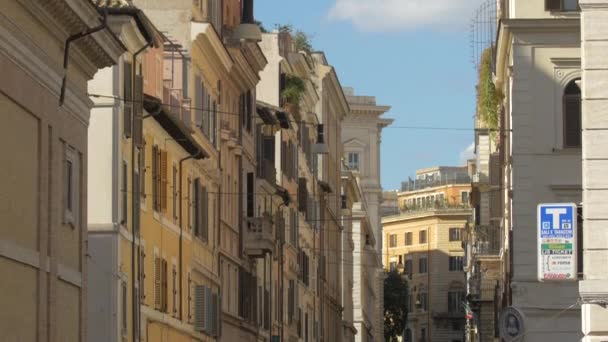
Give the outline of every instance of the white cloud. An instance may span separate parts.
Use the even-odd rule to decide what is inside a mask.
[[[476,144],[472,143],[460,153],[460,164],[462,165],[466,164],[467,160],[476,158],[475,157],[475,145]]]
[[[364,31],[392,31],[409,30],[424,27],[448,27],[456,25],[466,28],[473,11],[479,6],[480,0],[336,0],[334,6],[330,9],[329,18],[335,20],[352,21],[355,26]]]

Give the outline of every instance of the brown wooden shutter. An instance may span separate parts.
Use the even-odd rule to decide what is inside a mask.
[[[163,212],[167,212],[167,189],[168,181],[167,156],[167,152],[161,150],[160,167],[160,175],[161,179],[160,184],[160,198],[161,208]]]
[[[140,148],[143,144],[143,77],[140,75],[136,75],[134,80],[133,109],[133,143]]]
[[[562,9],[562,1],[565,1],[563,0],[545,0],[545,10],[548,11],[561,11]]]
[[[125,62],[123,63],[124,79],[124,101],[123,130],[124,136],[128,138],[131,137],[132,131],[132,102],[133,98],[132,79],[132,67],[131,63]]]
[[[196,178],[194,184],[194,217],[194,235],[200,237],[200,234],[202,222],[202,212],[201,208],[202,196],[200,178]]]
[[[162,311],[164,312],[168,312],[168,278],[167,261],[163,259],[162,262],[162,273],[161,277],[162,283],[162,292],[161,296],[162,300]]]
[[[155,309],[160,310],[162,309],[161,286],[162,288],[162,269],[161,260],[159,257],[155,257],[154,262],[155,271],[154,276],[155,276],[154,283],[154,301]]]
[[[194,329],[199,332],[205,331],[205,287],[200,285],[196,285],[195,288],[194,295],[195,299],[194,304]]]
[[[208,241],[208,237],[209,209],[208,211],[209,202],[207,189],[204,187],[202,187],[202,218],[201,233],[201,237],[204,241]]]

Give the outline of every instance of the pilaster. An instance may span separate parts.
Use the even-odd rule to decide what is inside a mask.
[[[607,233],[608,217],[605,210],[608,197],[608,184],[604,176],[608,173],[608,147],[605,143],[608,132],[608,86],[608,63],[604,57],[608,44],[608,0],[580,0],[581,18],[582,66],[583,70],[582,85],[583,96],[582,112],[583,216],[585,227],[583,241],[584,281],[580,282],[579,290],[582,301],[582,329],[585,342],[608,340],[608,275],[606,268],[608,257]]]

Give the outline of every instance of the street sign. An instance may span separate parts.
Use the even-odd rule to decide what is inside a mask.
[[[538,207],[538,278],[539,281],[569,281],[577,279],[577,241],[576,237],[577,229],[577,208],[575,204],[539,204]]]
[[[499,330],[500,336],[503,341],[510,342],[521,341],[525,333],[525,322],[523,313],[518,309],[514,307],[505,307],[502,312],[499,319]]]

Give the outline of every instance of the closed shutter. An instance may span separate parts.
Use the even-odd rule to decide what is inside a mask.
[[[212,324],[212,336],[218,336],[219,334],[219,298],[218,294],[213,294],[212,299],[212,311],[213,315]]]
[[[146,255],[144,250],[142,249],[140,252],[140,268],[139,281],[141,289],[140,294],[140,298],[142,301],[142,305],[146,297],[145,294],[145,277],[146,279],[145,270],[145,259]]]
[[[250,172],[248,173],[247,174],[247,199],[246,213],[247,217],[252,218],[254,217],[254,173]]]
[[[201,237],[204,241],[208,241],[208,224],[209,220],[208,213],[209,215],[208,205],[209,207],[208,193],[206,187],[202,187],[202,218],[201,233]]]
[[[204,327],[205,325],[205,330],[209,335],[211,331],[212,321],[212,293],[211,288],[205,287],[205,322]]]
[[[131,137],[132,131],[132,103],[133,99],[132,76],[132,67],[131,63],[127,62],[123,63],[124,69],[124,104],[123,127],[123,132],[124,136],[128,138]]]
[[[162,309],[162,300],[161,295],[162,277],[161,272],[162,274],[161,268],[162,270],[161,260],[159,257],[155,257],[154,264],[154,301],[155,309],[160,310]]]
[[[562,10],[562,1],[565,1],[563,0],[545,0],[545,10],[550,11],[558,11]]]
[[[202,81],[200,75],[195,75],[194,79],[195,85],[194,83],[195,99],[195,103],[194,107],[196,108],[195,113],[195,124],[198,128],[202,127],[204,102],[203,104],[204,95],[204,91]]]
[[[136,75],[134,80],[133,109],[133,142],[137,147],[141,147],[143,144],[143,77],[140,75]]]
[[[308,195],[306,185],[306,180],[305,178],[301,178],[299,179],[298,188],[298,210],[302,212],[306,212],[307,211],[307,207]]]
[[[281,170],[284,175],[284,177],[287,171],[287,143],[285,142],[281,142]]]
[[[200,178],[196,178],[194,182],[194,235],[200,237],[201,225],[202,221],[201,198],[202,196],[201,191]]]
[[[163,212],[167,212],[167,192],[168,182],[167,155],[167,151],[161,151],[160,166],[160,173],[161,179],[160,190],[161,188],[160,194],[160,198],[161,208]]]
[[[197,285],[194,288],[194,329],[199,332],[205,331],[205,286]]]
[[[168,312],[168,274],[167,261],[163,259],[162,262],[162,273],[161,277],[162,285],[161,297],[162,301],[162,309],[160,309],[164,312]]]

